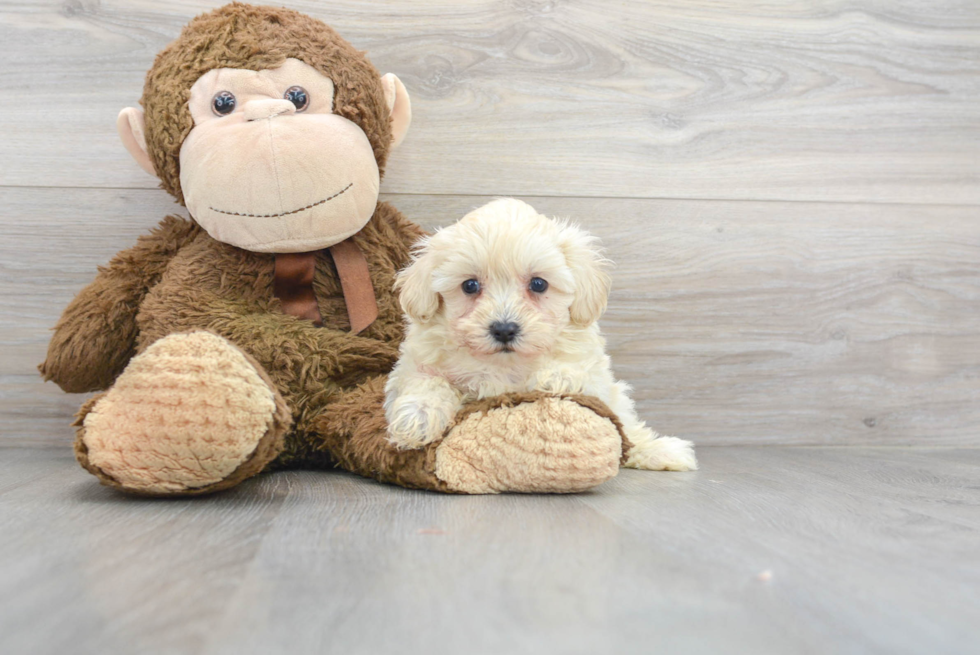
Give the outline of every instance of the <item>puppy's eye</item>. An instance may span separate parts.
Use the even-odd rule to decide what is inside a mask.
[[[535,277],[530,280],[529,286],[529,290],[535,293],[544,293],[548,289],[549,285],[547,281],[539,277]]]
[[[469,295],[473,295],[479,292],[481,288],[480,283],[475,279],[468,279],[462,283],[462,289],[465,294]]]
[[[221,116],[229,114],[235,109],[236,103],[236,98],[230,91],[221,91],[214,96],[212,100],[212,109],[215,114]]]
[[[302,111],[306,109],[309,103],[309,96],[307,92],[303,87],[297,86],[291,86],[284,94],[284,99],[288,100],[293,103],[297,111]]]

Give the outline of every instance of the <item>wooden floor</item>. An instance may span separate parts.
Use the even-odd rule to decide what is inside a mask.
[[[343,473],[289,472],[266,475],[213,499],[135,500],[99,486],[75,465],[66,449],[5,449],[0,460],[0,653],[420,653],[775,653],[976,653],[980,580],[980,449],[781,447],[702,448],[703,471],[684,475],[628,471],[590,493],[574,496],[455,497],[396,489]]]
[[[398,73],[411,94],[415,121],[382,180],[382,197],[428,228],[446,225],[493,196],[519,196],[549,214],[568,216],[601,237],[616,265],[613,296],[603,324],[616,372],[634,386],[639,411],[656,429],[695,440],[703,470],[688,475],[627,472],[592,493],[573,497],[445,497],[382,486],[341,473],[293,472],[266,476],[214,498],[166,502],[128,499],[101,488],[70,458],[71,415],[83,400],[40,382],[36,369],[60,311],[102,264],[177,207],[127,156],[113,129],[119,108],[136,103],[153,56],[193,17],[221,0],[0,0],[0,636],[0,653],[441,652],[976,653],[980,634],[980,3],[975,0],[786,0],[680,0],[613,2],[602,0],[281,0],[332,24],[383,71]]]

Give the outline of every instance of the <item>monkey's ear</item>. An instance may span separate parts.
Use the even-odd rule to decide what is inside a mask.
[[[144,116],[143,109],[128,107],[119,112],[116,127],[123,144],[136,162],[148,173],[156,177],[156,173],[148,153],[145,137]]]
[[[381,77],[386,101],[392,121],[391,127],[392,131],[392,138],[391,149],[397,148],[403,140],[408,131],[412,115],[410,98],[404,85],[396,75],[389,73]]]
[[[400,272],[396,279],[395,288],[399,293],[399,301],[404,312],[413,320],[419,322],[428,322],[439,310],[439,296],[433,289],[433,274],[436,266],[435,255],[423,246],[410,266]]]

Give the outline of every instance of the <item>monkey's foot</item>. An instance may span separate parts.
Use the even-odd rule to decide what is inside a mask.
[[[509,492],[568,493],[580,492],[598,485],[617,474],[624,449],[624,437],[618,420],[608,408],[596,399],[582,396],[552,396],[533,392],[494,398],[468,405],[456,419],[456,424],[436,447],[433,474],[451,491],[474,494]]]
[[[283,437],[291,422],[287,406],[259,364],[223,338],[205,331],[165,336],[133,359],[110,390],[91,399],[78,413],[75,449],[79,462],[105,484],[131,492],[150,495],[200,494],[227,488],[259,472],[281,451]]]

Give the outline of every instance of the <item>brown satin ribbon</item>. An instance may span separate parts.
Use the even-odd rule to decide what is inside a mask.
[[[373,323],[378,316],[378,308],[366,258],[361,249],[350,238],[329,248],[338,272],[351,325],[351,333],[358,334]]]
[[[315,270],[316,251],[302,253],[276,253],[275,258],[275,277],[274,292],[286,314],[313,321],[315,326],[322,326],[322,319],[312,284]]]
[[[339,276],[353,334],[358,334],[374,322],[378,315],[378,308],[366,258],[358,246],[351,240],[346,240],[329,248]],[[309,320],[319,327],[323,323],[312,284],[315,270],[316,252],[300,253],[283,253],[275,255],[275,276],[274,293],[279,300],[285,313]]]

